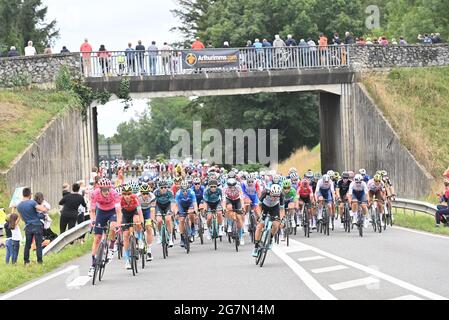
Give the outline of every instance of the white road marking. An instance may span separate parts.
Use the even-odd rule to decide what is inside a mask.
[[[333,284],[329,286],[335,291],[347,289],[355,287],[364,286],[380,282],[379,281],[379,280],[372,277],[366,277],[368,278],[363,278],[344,282]]]
[[[414,295],[407,295],[403,296],[395,298],[389,299],[390,300],[423,300],[423,299]]]
[[[415,293],[419,295],[430,299],[437,300],[448,300],[448,298],[434,293],[422,288],[416,286],[373,269],[352,261],[332,254],[306,244],[302,243],[302,245],[310,248],[310,249],[318,254],[322,255],[354,268],[358,269],[374,276],[377,278],[387,281],[393,284]],[[299,242],[292,239],[291,242],[294,243]]]
[[[325,257],[319,256],[314,256],[310,257],[300,258],[296,259],[300,262],[304,262],[311,261],[321,260],[325,259]]]
[[[326,300],[336,300],[338,299],[334,296],[316,280],[303,268],[298,264],[296,263],[294,259],[289,256],[279,248],[275,245],[272,250],[275,254],[289,266],[292,270],[303,282],[319,299]]]
[[[349,268],[343,265],[337,265],[335,266],[328,267],[322,268],[312,269],[311,271],[316,274],[319,273],[323,273],[335,271],[347,269]]]
[[[88,283],[92,278],[88,276],[79,276],[68,284],[67,287],[78,287],[86,285],[87,281]]]
[[[440,235],[436,234],[429,233],[406,228],[395,226],[393,226],[393,229],[396,229],[413,233],[423,235],[432,237],[437,238],[448,240],[449,240],[449,236]]]
[[[28,290],[45,282],[61,275],[65,273],[70,272],[74,270],[79,268],[79,266],[72,265],[58,272],[52,274],[46,277],[40,279],[25,286],[11,292],[7,294],[0,296],[0,300],[5,300],[22,293]]]

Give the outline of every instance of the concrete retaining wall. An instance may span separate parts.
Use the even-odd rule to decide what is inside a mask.
[[[11,193],[18,187],[30,186],[33,193],[40,191],[44,193],[45,198],[52,206],[52,208],[58,208],[58,203],[62,195],[62,186],[65,181],[70,184],[82,179],[88,183],[89,172],[94,163],[93,158],[91,124],[83,122],[79,111],[75,110],[71,110],[51,121],[32,145],[21,155],[17,157],[9,169],[5,172],[1,173],[5,180]]]

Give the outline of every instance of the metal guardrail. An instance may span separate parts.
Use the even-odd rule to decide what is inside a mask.
[[[398,198],[396,198],[392,203],[392,207],[397,209],[401,209],[405,210],[409,210],[413,211],[413,213],[419,212],[434,216],[437,210],[437,208],[435,205],[425,202],[413,200]]]
[[[345,45],[318,46],[297,47],[231,48],[222,49],[214,48],[206,48],[205,50],[219,54],[220,50],[236,50],[239,54],[238,66],[233,67],[207,68],[196,69],[183,67],[183,53],[200,52],[202,50],[178,50],[138,51],[106,51],[86,53],[80,53],[82,73],[87,77],[121,76],[176,75],[209,72],[252,71],[299,69],[348,67],[350,65],[349,46]]]
[[[65,232],[61,234],[47,246],[43,249],[43,255],[46,255],[50,253],[56,253],[60,252],[63,248],[83,235],[89,232],[90,220],[84,222]]]

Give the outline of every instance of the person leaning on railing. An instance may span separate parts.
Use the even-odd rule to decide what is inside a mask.
[[[434,226],[439,227],[440,223],[442,219],[444,220],[447,225],[449,222],[445,216],[449,216],[449,179],[444,179],[444,184],[445,188],[442,193],[437,193],[438,198],[439,197],[440,201],[440,205],[437,205],[437,209],[438,209],[435,214],[436,225]],[[447,203],[444,206],[443,203]]]

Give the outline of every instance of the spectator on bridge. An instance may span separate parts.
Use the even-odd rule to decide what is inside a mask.
[[[309,62],[309,52],[308,45],[305,40],[306,39],[300,39],[299,46],[300,50],[299,57],[300,65],[303,66],[307,66]]]
[[[125,53],[127,62],[128,70],[128,74],[132,73],[134,76],[135,72],[135,55],[134,51],[135,51],[132,47],[132,43],[128,43],[128,47],[125,49]]]
[[[105,45],[101,44],[99,49],[97,55],[99,59],[100,64],[102,69],[102,72],[103,76],[107,76],[109,74],[110,68],[109,60],[111,56],[111,54],[110,52],[106,50]]]
[[[335,45],[340,45],[341,43],[341,39],[339,38],[339,34],[336,32],[335,32],[333,37],[332,42]]]
[[[135,49],[136,51],[136,56],[138,63],[140,74],[140,75],[144,75],[145,73],[144,62],[145,46],[142,45],[142,41],[140,40],[139,39],[138,44]]]
[[[274,53],[274,59],[275,59],[274,63],[274,67],[277,68],[281,68],[283,65],[283,56],[284,52],[283,48],[287,46],[286,45],[284,41],[279,37],[281,36],[277,34],[276,36],[275,34],[275,40],[273,41]]]
[[[155,41],[152,41],[151,45],[149,47],[148,45],[149,63],[149,69],[150,75],[156,75],[157,73],[157,66],[158,52],[158,48]]]
[[[212,43],[213,42],[209,40],[208,42],[207,40],[207,46],[205,47],[210,48],[215,48]]]
[[[205,47],[203,43],[201,42],[199,37],[196,37],[196,38],[191,47],[193,49],[199,50],[200,49],[205,49]]]
[[[224,41],[223,46],[223,48],[230,48],[229,43],[228,41]]]
[[[47,44],[46,48],[44,50],[43,54],[52,54],[52,52],[51,45],[49,44]]]
[[[272,53],[272,49],[268,49],[268,48],[272,48],[272,44],[266,39],[263,39],[262,42],[262,47],[265,48],[264,51],[265,56],[264,63],[264,67],[267,69],[271,69],[272,67],[272,60],[273,56]]]
[[[435,34],[432,38],[432,43],[434,44],[438,44],[442,43],[442,40],[440,36],[440,33],[435,33]]]
[[[361,38],[357,38],[356,40],[356,44],[359,45],[366,45],[366,41],[362,36]]]
[[[408,45],[407,41],[401,36],[400,38],[399,45]]]
[[[37,262],[41,264],[43,262],[42,255],[43,223],[40,221],[46,217],[42,214],[37,211],[44,212],[48,212],[48,209],[44,206],[39,204],[34,200],[31,199],[31,188],[27,187],[22,190],[23,199],[21,203],[16,207],[22,219],[25,223],[25,227],[26,241],[24,252],[24,261],[25,265],[30,264],[29,255],[33,238],[34,236],[36,240],[36,246]]]
[[[288,34],[287,36],[287,40],[285,42],[286,46],[297,46],[297,43],[295,39],[293,39],[291,34]]]
[[[20,55],[18,51],[17,51],[15,46],[11,46],[9,51],[7,55],[7,57],[13,57],[18,56]]]
[[[392,38],[391,43],[393,45],[398,45],[398,43],[396,39],[397,38]]]
[[[29,46],[25,47],[25,56],[35,56],[37,54],[36,50],[33,45],[33,42],[32,41],[28,41],[28,45]]]
[[[367,37],[366,41],[366,45],[372,45],[373,43],[371,38],[369,37]]]
[[[67,54],[71,52],[67,49],[67,47],[66,46],[63,46],[61,51],[59,52],[62,54]]]
[[[322,33],[320,33],[319,36],[319,46],[320,58],[320,62],[321,66],[327,66],[328,64],[328,47],[327,49],[328,42],[328,38]]]
[[[388,40],[387,39],[385,36],[381,36],[383,37],[380,37],[379,42],[379,44],[385,46],[389,44]]]
[[[349,45],[354,44],[354,40],[350,32],[347,31],[345,34],[345,39],[344,41],[345,45]]]
[[[84,76],[86,77],[91,76],[92,67],[91,62],[91,55],[93,50],[91,45],[89,43],[87,38],[86,38],[83,43],[80,47],[80,51],[82,54],[82,61]]]
[[[72,193],[65,196],[59,201],[59,205],[63,205],[63,208],[61,212],[60,225],[60,232],[63,233],[66,231],[67,227],[69,229],[73,228],[76,224],[77,220],[78,220],[79,208],[81,206],[87,209],[87,206],[84,197],[79,193],[80,189],[80,185],[78,183],[74,183],[72,187]]]
[[[173,48],[166,42],[164,42],[164,44],[161,48],[161,54],[162,66],[165,74],[167,75],[172,73],[173,71],[173,60],[172,62]]]
[[[308,38],[307,45],[308,43],[310,58],[310,65],[312,66],[316,66],[317,64],[317,50],[315,41],[311,38]]]
[[[423,44],[428,45],[432,44],[432,40],[431,37],[428,36],[430,35],[426,34],[424,35]]]

